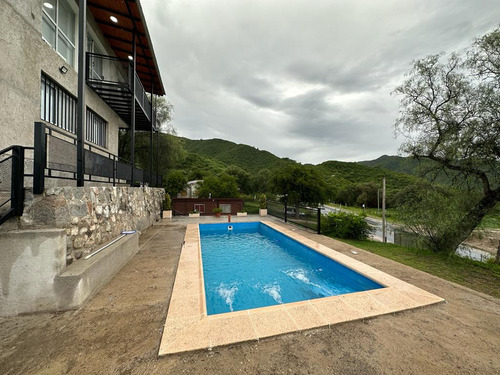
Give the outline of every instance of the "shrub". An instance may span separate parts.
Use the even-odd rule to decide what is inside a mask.
[[[367,239],[370,234],[372,229],[362,216],[359,216],[354,214],[342,212],[330,213],[326,215],[322,215],[321,229],[323,234],[338,238],[362,240]]]
[[[222,213],[222,208],[216,207],[218,208],[214,208],[213,211],[212,209],[213,213]]]
[[[260,209],[266,209],[267,205],[266,199],[266,195],[265,194],[261,194],[259,197],[259,201]]]
[[[164,198],[163,205],[163,209],[164,211],[171,210],[172,208],[172,201],[170,196],[169,193],[166,193]]]

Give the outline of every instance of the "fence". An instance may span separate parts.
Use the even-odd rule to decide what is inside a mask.
[[[316,231],[319,235],[321,232],[321,209],[299,205],[289,206],[285,203],[273,201],[268,201],[267,206],[268,214],[282,219],[286,222],[289,222]]]
[[[24,160],[25,148],[21,146],[12,146],[0,151],[0,225],[13,216],[21,216],[23,212],[24,194]]]
[[[66,132],[48,126],[42,122],[35,122],[34,168],[33,189],[35,194],[43,193],[46,178],[57,179],[76,180],[77,166],[77,140],[75,136]],[[113,184],[132,185],[148,184],[152,186],[162,186],[162,177],[148,171],[142,170],[134,166],[134,181],[131,181],[132,175],[132,164],[102,148],[85,142],[84,147],[84,179],[88,181]]]

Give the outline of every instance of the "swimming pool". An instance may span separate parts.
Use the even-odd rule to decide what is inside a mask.
[[[210,315],[314,299],[382,288],[380,284],[317,252],[261,222],[225,224],[200,224],[200,235],[207,314]]]
[[[160,356],[194,350],[205,349],[247,341],[258,341],[263,338],[320,327],[331,326],[340,323],[374,317],[443,302],[443,299],[374,268],[315,240],[319,239],[340,250],[360,250],[316,235],[310,235],[289,226],[266,220],[263,224],[348,268],[373,280],[385,287],[370,290],[302,301],[218,314],[207,315],[204,277],[200,241],[200,227],[198,223],[187,223],[185,235],[178,264],[159,351]]]

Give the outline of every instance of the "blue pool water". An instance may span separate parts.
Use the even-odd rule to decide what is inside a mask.
[[[208,315],[230,312],[299,301],[380,288],[383,286],[320,254],[260,222],[247,223],[199,224],[200,232],[207,310]],[[232,225],[232,231],[227,228]]]

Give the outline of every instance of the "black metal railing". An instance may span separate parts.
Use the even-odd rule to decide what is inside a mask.
[[[73,134],[48,126],[42,122],[35,122],[34,170],[33,175],[33,193],[40,194],[44,191],[46,179],[59,179],[76,180],[77,174],[77,139]],[[115,155],[104,149],[85,141],[84,146],[84,180],[93,182],[108,183],[114,185],[129,185],[138,186],[146,184],[157,187],[162,187],[162,176],[134,167],[134,181],[131,181],[132,171],[132,164],[128,161]]]
[[[152,106],[142,83],[137,73],[133,71],[133,66],[131,61],[122,59],[112,56],[98,54],[87,52],[86,57],[87,64],[86,79],[87,84],[121,117],[127,122],[130,120],[130,101],[133,96],[141,110],[138,114],[141,115],[135,120],[140,124],[147,122],[154,126],[154,118],[152,115]],[[134,79],[135,81],[135,92],[132,94],[132,85]]]
[[[152,107],[145,90],[143,85],[137,73],[135,73],[135,78],[136,82],[135,87],[135,97],[137,101],[137,102],[141,107],[146,115],[151,121],[151,113]]]
[[[321,208],[311,207],[300,205],[295,205],[291,206],[281,202],[273,201],[268,201],[267,206],[268,214],[279,218],[287,222],[311,229],[317,232],[318,234],[321,233]]]
[[[11,146],[0,151],[0,225],[4,223],[8,218],[15,216],[21,216],[23,212],[24,194],[24,158],[25,148],[21,146]]]

